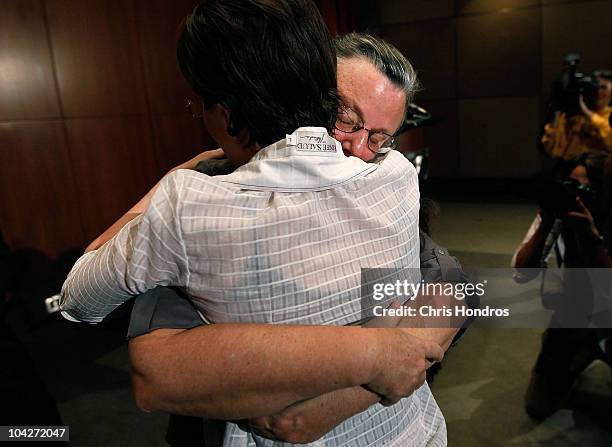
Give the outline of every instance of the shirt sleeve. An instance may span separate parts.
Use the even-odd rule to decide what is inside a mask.
[[[604,114],[600,115],[594,112],[591,117],[591,122],[595,129],[597,135],[602,141],[604,145],[608,151],[612,151],[612,129],[610,126],[609,121],[610,109],[608,108]]]
[[[447,249],[439,245],[435,242],[426,234],[420,230],[420,262],[423,280],[428,283],[441,282],[469,282],[470,280],[467,274],[466,274],[457,258],[451,255]]]
[[[565,114],[560,113],[553,123],[547,123],[544,128],[544,133],[541,139],[541,144],[544,151],[554,158],[563,157],[568,143],[566,135],[566,119]]]
[[[208,323],[200,313],[187,295],[182,291],[174,287],[157,287],[136,297],[132,311],[127,336],[127,340],[143,335],[160,328],[171,329],[190,329]]]
[[[185,174],[180,170],[167,175],[161,182],[146,212],[129,223],[113,238],[97,250],[85,254],[75,264],[62,287],[60,307],[64,317],[70,320],[94,323],[102,321],[110,312],[133,296],[141,294],[159,285],[186,287],[189,280],[188,262],[183,241],[180,220],[180,193]]]
[[[206,322],[188,297],[175,288],[159,287],[136,297],[132,311],[127,336],[130,339],[149,333],[154,330],[162,328],[179,329],[188,329],[205,324]],[[232,174],[236,167],[227,158],[202,160],[196,165],[195,170],[209,176]]]
[[[447,249],[439,245],[426,234],[420,230],[420,264],[423,280],[427,283],[467,283],[471,282],[469,275],[464,271],[458,259],[450,254]],[[469,317],[465,322],[453,339],[452,344],[454,346],[464,334],[470,324],[474,321],[475,317]],[[473,294],[466,297],[466,303],[469,308],[474,309],[480,307],[480,299],[478,295]]]

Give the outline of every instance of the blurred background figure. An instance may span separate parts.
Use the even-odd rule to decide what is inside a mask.
[[[595,70],[591,76],[586,76],[576,71],[581,57],[576,54],[569,54],[564,58],[565,69],[563,74],[554,82],[552,90],[553,94],[550,106],[553,121],[546,123],[541,143],[544,151],[553,158],[561,158],[567,160],[574,159],[586,152],[594,152],[599,151],[608,153],[612,152],[612,132],[610,128],[609,120],[611,109],[610,104],[612,92],[612,73],[608,70]]]
[[[562,404],[581,373],[595,360],[609,361],[609,355],[605,350],[605,341],[609,335],[608,324],[598,331],[586,328],[593,324],[595,297],[587,267],[607,268],[612,267],[603,226],[609,220],[610,198],[606,193],[606,160],[612,151],[612,131],[609,124],[612,83],[611,71],[596,69],[590,77],[577,71],[581,56],[569,53],[564,59],[564,72],[553,83],[549,114],[553,120],[545,124],[540,146],[552,159],[552,172],[544,174],[546,178],[538,188],[540,210],[513,258],[512,265],[516,270],[515,279],[519,282],[526,282],[534,278],[542,268],[546,268],[552,253],[556,255],[556,265],[565,267],[562,291],[548,294],[541,287],[544,306],[554,311],[550,326],[542,335],[542,347],[537,359],[525,397],[526,409],[530,416],[542,420],[552,415]],[[543,273],[542,284],[546,281]]]
[[[612,264],[609,239],[610,197],[606,190],[611,179],[609,169],[604,169],[607,156],[594,153],[583,153],[578,160],[561,162],[556,179],[545,184],[540,202],[540,209],[524,240],[515,253],[512,264],[516,270],[515,279],[519,282],[525,282],[533,279],[545,268],[554,252],[557,266],[565,267],[562,290],[552,293],[545,292],[545,273],[542,274],[542,299],[545,307],[553,311],[550,327],[542,335],[542,346],[532,373],[526,396],[526,409],[529,415],[539,420],[547,418],[560,408],[581,373],[595,360],[611,361],[606,345],[610,332],[609,314],[598,322],[594,310],[596,289],[586,268],[610,268]],[[586,329],[594,324],[602,324],[602,329]]]

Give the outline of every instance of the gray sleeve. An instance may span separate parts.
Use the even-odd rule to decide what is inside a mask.
[[[470,280],[467,274],[466,274],[457,258],[453,257],[446,248],[441,246],[436,243],[427,235],[421,231],[420,234],[420,263],[423,280],[430,283],[439,282],[469,282]]]
[[[132,311],[127,336],[128,340],[161,328],[180,329],[190,329],[205,324],[198,311],[188,297],[179,289],[168,287],[158,287],[136,297]]]
[[[466,283],[471,281],[469,277],[462,267],[458,259],[452,256],[446,248],[441,246],[436,243],[424,232],[420,231],[420,265],[423,280],[428,283],[449,282],[459,282]],[[466,304],[473,309],[480,307],[480,298],[476,294],[466,297]],[[468,327],[475,318],[470,317],[465,322],[463,326],[455,336],[452,343],[454,345],[463,335]]]
[[[225,158],[220,159],[213,159],[205,160],[201,161],[196,165],[195,170],[201,173],[211,176],[222,175],[226,175],[232,173],[236,168],[229,159]]]

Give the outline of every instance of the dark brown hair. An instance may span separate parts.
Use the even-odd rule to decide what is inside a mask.
[[[336,59],[330,34],[317,8],[311,0],[207,0],[201,2],[186,20],[178,41],[177,56],[181,71],[195,92],[203,99],[205,106],[220,104],[229,110],[230,117],[229,134],[236,135],[243,129],[249,130],[251,141],[263,147],[281,139],[301,126],[317,126],[332,129],[337,111]]]

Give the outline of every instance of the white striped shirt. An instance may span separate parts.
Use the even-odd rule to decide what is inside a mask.
[[[212,177],[193,171],[178,170],[162,180],[146,212],[123,228],[118,235],[98,250],[85,254],[75,265],[62,289],[62,310],[65,317],[96,323],[130,297],[160,285],[171,285],[183,288],[209,322],[346,325],[361,319],[360,291],[361,268],[406,268],[412,282],[419,282],[418,182],[415,169],[401,154],[391,151],[381,164],[368,164],[354,157],[344,157],[339,143],[327,136],[324,129],[302,128],[287,138],[259,151],[250,162],[228,175]],[[424,385],[411,396],[390,407],[376,406],[344,422],[314,445],[349,446],[445,444],[446,435],[444,421],[428,387]],[[280,444],[241,431],[235,424],[227,423],[226,446],[241,446],[253,442],[264,446]]]

